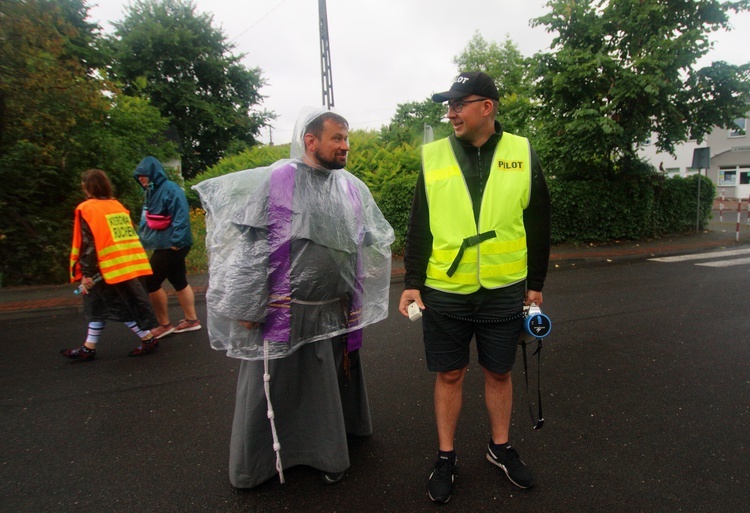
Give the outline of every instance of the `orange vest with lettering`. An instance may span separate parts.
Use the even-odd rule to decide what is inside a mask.
[[[82,275],[78,264],[82,240],[81,229],[81,217],[85,220],[93,234],[98,263],[104,281],[110,285],[153,273],[147,255],[132,224],[128,210],[118,201],[114,199],[103,200],[99,199],[90,199],[78,205],[75,212],[74,232],[70,260],[70,276],[71,282],[82,279]]]

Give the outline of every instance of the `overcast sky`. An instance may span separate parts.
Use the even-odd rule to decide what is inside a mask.
[[[508,35],[525,57],[549,48],[553,36],[540,27],[531,28],[529,21],[548,12],[546,1],[474,0],[327,0],[328,23],[335,110],[347,118],[353,129],[378,129],[394,116],[398,104],[423,100],[433,93],[448,89],[458,71],[452,61],[461,53],[476,31],[486,40],[502,43]],[[243,64],[249,68],[259,67],[268,83],[261,91],[266,98],[262,106],[276,113],[272,135],[265,128],[259,139],[267,144],[270,136],[277,145],[289,142],[297,115],[303,106],[319,106],[323,105],[320,62],[320,44],[318,22],[318,1],[312,0],[195,0],[198,12],[212,13],[214,26],[221,27],[228,40],[236,45],[235,54],[245,53]],[[745,13],[732,19],[734,31],[714,33],[715,49],[703,65],[713,60],[723,60],[733,64],[750,63],[750,15]],[[108,32],[112,31],[111,21],[122,21],[128,0],[87,0],[91,8],[88,14]]]

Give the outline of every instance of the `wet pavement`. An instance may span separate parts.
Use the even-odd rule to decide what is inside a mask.
[[[560,512],[612,511],[616,513],[745,511],[749,503],[746,420],[750,414],[748,323],[746,303],[735,301],[747,286],[747,265],[716,269],[687,263],[667,264],[643,261],[648,257],[704,252],[750,244],[750,227],[743,223],[738,243],[734,223],[725,214],[723,223],[714,222],[704,233],[646,241],[552,248],[551,276],[545,288],[545,312],[552,316],[555,328],[543,352],[544,430],[533,431],[528,414],[522,367],[517,361],[512,440],[538,477],[538,486],[529,492],[515,489],[483,458],[487,431],[481,371],[473,366],[468,373],[458,440],[462,466],[453,498],[446,507],[455,511]],[[239,362],[209,348],[206,329],[167,337],[153,356],[135,359],[126,356],[137,340],[124,326],[112,322],[95,362],[80,364],[59,357],[59,349],[79,341],[86,327],[73,286],[0,288],[0,319],[7,357],[0,362],[0,386],[6,392],[0,402],[0,503],[4,512],[226,512],[339,511],[412,513],[442,509],[428,500],[424,484],[434,459],[433,376],[425,369],[420,323],[411,323],[392,309],[400,293],[403,270],[395,259],[388,319],[367,328],[364,360],[374,425],[373,437],[350,440],[351,467],[340,485],[324,486],[315,470],[300,466],[285,471],[287,484],[274,479],[249,492],[232,489],[227,480],[228,450]],[[199,295],[198,314],[204,320],[206,275],[189,277]],[[173,316],[181,312],[175,300],[170,309]]]

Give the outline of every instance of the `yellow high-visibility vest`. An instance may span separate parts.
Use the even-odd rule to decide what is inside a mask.
[[[529,202],[531,186],[531,154],[528,139],[504,132],[493,156],[490,173],[481,202],[478,227],[475,220],[471,198],[457,159],[447,138],[423,146],[423,168],[433,245],[427,268],[426,286],[451,293],[469,294],[482,287],[490,289],[499,288],[524,280],[527,274],[527,251],[523,212]]]
[[[80,218],[84,219],[91,229],[94,239],[99,267],[104,281],[109,284],[119,283],[130,279],[152,274],[147,254],[141,244],[137,233],[133,226],[127,209],[119,201],[112,199],[108,200],[90,199],[80,204],[76,207],[72,248],[70,258],[70,281],[80,280],[82,276],[78,263],[82,241]]]

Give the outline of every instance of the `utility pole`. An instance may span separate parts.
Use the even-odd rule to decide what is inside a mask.
[[[321,60],[322,95],[323,105],[329,110],[334,106],[334,102],[332,78],[332,73],[327,18],[326,0],[319,0],[319,20],[320,38]]]

